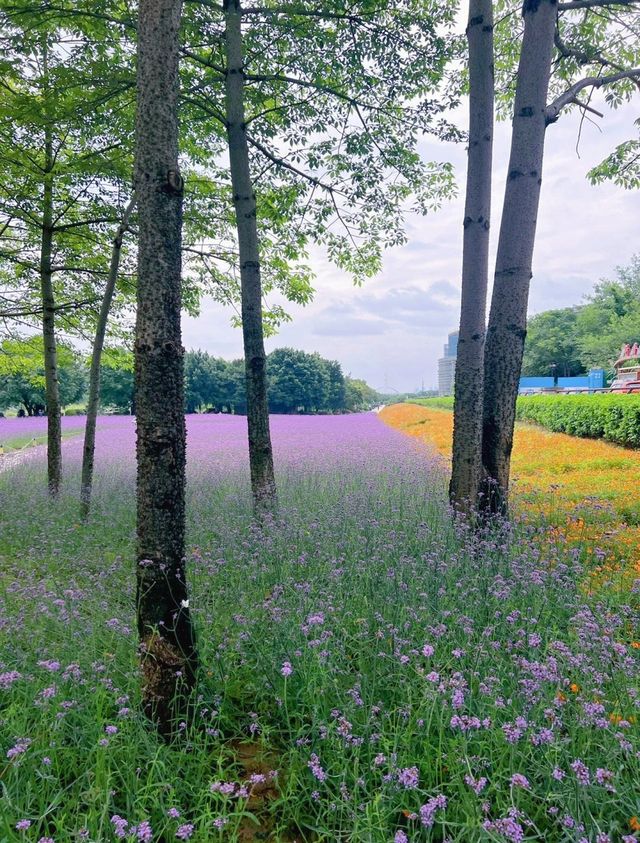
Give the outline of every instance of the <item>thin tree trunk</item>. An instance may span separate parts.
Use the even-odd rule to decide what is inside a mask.
[[[47,462],[48,488],[51,495],[55,497],[59,493],[62,475],[61,415],[55,330],[55,302],[52,277],[53,221],[53,177],[52,172],[54,164],[52,132],[51,126],[48,122],[45,131],[45,162],[43,188],[43,207],[40,264],[40,280],[42,304],[42,325],[46,399],[47,407]]]
[[[251,179],[244,109],[244,78],[241,25],[241,9],[239,0],[223,0],[226,32],[226,107],[227,133],[234,204],[238,237],[241,284],[241,303],[246,381],[250,470],[254,507],[257,513],[276,509],[277,499],[269,421],[266,363],[262,318],[262,294],[256,212],[256,199]]]
[[[483,466],[487,482],[482,504],[486,511],[507,514],[510,464],[515,418],[515,408],[526,333],[526,319],[541,182],[546,122],[546,100],[549,82],[557,11],[557,4],[551,0],[526,0],[523,6],[524,32],[517,77],[510,157],[500,231],[491,308],[485,348],[483,430]]]
[[[122,220],[114,238],[109,273],[98,318],[93,346],[90,370],[86,423],[84,439],[81,484],[81,519],[86,520],[89,514],[91,498],[94,462],[96,424],[99,407],[100,368],[107,322],[118,275],[123,236],[128,229],[130,218],[136,203],[136,194],[134,193],[123,214]]]
[[[141,0],[139,7],[135,186],[138,199],[139,236],[135,357],[135,395],[137,416],[137,622],[140,641],[144,709],[164,734],[173,732],[172,720],[195,683],[196,661],[195,639],[188,604],[185,564],[185,425],[183,401],[183,355],[180,320],[181,298],[181,250],[183,183],[178,166],[178,138],[179,52],[181,0]]]
[[[467,33],[469,48],[469,142],[463,244],[461,313],[455,379],[453,460],[449,499],[456,510],[471,515],[477,507],[482,465],[482,415],[485,327],[488,268],[493,132],[494,116],[493,17],[492,0],[470,0]]]

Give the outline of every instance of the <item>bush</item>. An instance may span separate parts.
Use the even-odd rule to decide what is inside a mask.
[[[516,418],[521,421],[533,422],[555,432],[563,432],[574,436],[604,439],[626,447],[640,447],[640,395],[586,395],[550,395],[520,396],[517,401]]]

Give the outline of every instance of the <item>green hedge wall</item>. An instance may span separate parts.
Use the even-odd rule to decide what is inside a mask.
[[[581,394],[519,396],[517,401],[516,418],[521,421],[532,422],[552,431],[566,433],[574,436],[604,439],[626,447],[640,448],[640,394],[628,395],[599,394],[595,395]],[[453,397],[443,398],[416,399],[415,403],[429,407],[452,410],[453,406]]]
[[[516,415],[518,420],[534,422],[550,430],[582,437],[601,438],[628,447],[640,447],[640,395],[609,395],[605,394],[587,395],[539,395],[518,397]]]
[[[439,397],[419,399],[413,399],[408,403],[415,403],[427,407],[440,409],[453,410],[454,400],[452,396],[447,397]]]

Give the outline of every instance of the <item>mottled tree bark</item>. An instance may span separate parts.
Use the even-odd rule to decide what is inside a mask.
[[[492,0],[470,0],[467,33],[469,49],[469,139],[463,244],[461,313],[455,379],[453,458],[449,500],[457,511],[472,515],[477,507],[482,465],[482,423],[484,352],[490,221],[493,130],[494,117],[493,26]]]
[[[123,238],[129,226],[130,218],[136,203],[135,192],[124,212],[122,220],[114,238],[109,272],[98,317],[91,358],[86,421],[84,438],[81,480],[81,518],[86,521],[90,510],[94,463],[96,422],[99,408],[100,368],[107,322],[117,280]]]
[[[507,514],[510,464],[515,418],[515,408],[525,340],[528,297],[541,184],[546,118],[546,100],[550,76],[557,8],[556,0],[526,0],[523,6],[524,32],[517,77],[510,157],[500,231],[493,291],[485,349],[482,459],[486,480],[483,508],[487,511]]]
[[[241,305],[246,381],[249,449],[251,480],[254,508],[258,514],[276,509],[277,500],[269,422],[266,363],[262,318],[262,293],[256,213],[256,199],[251,179],[244,109],[244,78],[240,0],[223,0],[226,40],[226,114],[229,157],[238,239],[241,283]]]
[[[43,204],[40,261],[40,280],[42,304],[42,326],[47,412],[47,462],[48,488],[51,495],[55,496],[59,493],[62,477],[61,410],[60,402],[55,329],[55,302],[52,279],[53,221],[53,177],[52,172],[54,164],[52,128],[48,123],[45,132],[45,161],[43,187]]]
[[[195,682],[196,658],[194,634],[189,611],[185,571],[185,425],[183,403],[183,350],[181,340],[181,250],[183,183],[178,168],[178,79],[181,0],[141,0],[139,7],[135,188],[138,200],[139,233],[137,311],[135,351],[135,395],[137,416],[137,622],[140,641],[144,709],[164,733],[172,732],[172,719]]]

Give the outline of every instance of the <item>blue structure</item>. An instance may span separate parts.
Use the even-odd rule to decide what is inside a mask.
[[[601,389],[605,388],[605,369],[591,369],[588,375],[588,384],[590,389]]]
[[[519,383],[519,391],[547,389],[552,389],[555,385],[553,377],[549,376],[545,377],[521,377]]]
[[[557,388],[561,390],[565,389],[570,390],[583,390],[585,391],[605,388],[605,369],[591,369],[588,375],[573,377],[558,377],[556,383],[553,377],[549,376],[543,377],[524,377],[519,380],[519,393]]]

